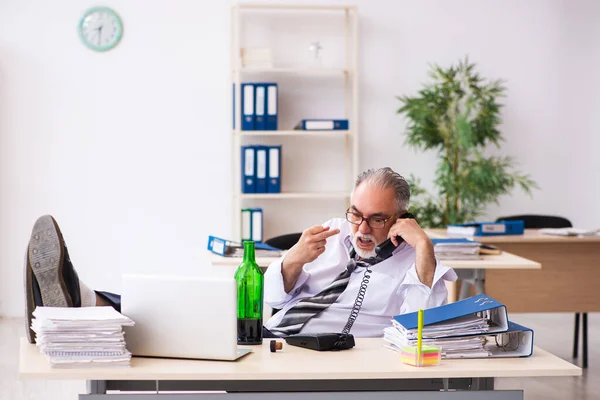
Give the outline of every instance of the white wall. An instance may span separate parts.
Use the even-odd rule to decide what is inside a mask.
[[[69,0],[51,3],[31,0],[3,0],[0,4],[0,135],[1,139],[0,252],[0,315],[17,316],[23,314],[22,260],[32,224],[39,215],[51,212],[58,220],[81,278],[95,288],[118,291],[120,271],[207,270],[208,262],[202,257],[208,233],[229,237],[231,224],[229,62],[229,1],[172,1],[167,3],[115,0],[103,3],[118,10],[125,24],[124,39],[116,49],[102,55],[90,51],[80,43],[75,29],[80,15],[90,4]],[[600,227],[600,217],[594,207],[600,188],[592,172],[600,169],[597,153],[600,67],[600,28],[593,22],[600,11],[600,3],[589,1],[426,0],[416,1],[372,0],[358,3],[360,16],[361,169],[389,165],[404,174],[415,173],[427,181],[433,177],[435,154],[416,154],[403,147],[403,121],[396,115],[397,95],[414,93],[427,78],[427,64],[433,62],[446,65],[468,54],[484,76],[507,80],[503,130],[506,140],[501,153],[513,156],[541,187],[531,199],[517,191],[489,209],[489,217],[520,212],[556,213],[568,216],[578,226]],[[299,221],[310,220],[310,211],[299,204]],[[332,176],[326,169],[320,179]]]

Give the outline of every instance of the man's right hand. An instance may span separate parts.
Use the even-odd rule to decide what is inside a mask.
[[[324,252],[327,238],[339,234],[340,230],[318,225],[307,229],[303,232],[299,240],[287,253],[282,263],[282,274],[284,282],[284,288],[287,294],[293,288],[304,265],[315,260]]]

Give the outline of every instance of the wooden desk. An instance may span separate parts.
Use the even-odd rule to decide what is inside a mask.
[[[92,381],[89,386],[91,393],[103,394],[108,390],[145,390],[154,391],[158,387],[162,390],[209,390],[282,392],[293,391],[326,391],[437,390],[445,384],[451,389],[472,389],[468,392],[461,392],[463,397],[444,397],[442,391],[439,398],[484,398],[490,394],[483,392],[478,397],[468,396],[475,390],[493,390],[493,378],[509,377],[580,376],[581,369],[539,348],[535,348],[533,356],[525,358],[455,360],[442,360],[441,366],[418,368],[402,364],[397,353],[382,346],[385,342],[380,338],[356,339],[356,347],[348,351],[332,352],[317,352],[284,344],[282,350],[272,354],[269,350],[269,341],[265,340],[262,346],[251,346],[254,352],[235,362],[221,361],[161,359],[133,357],[131,368],[84,368],[52,369],[37,347],[22,339],[20,344],[19,375],[20,380],[42,379],[47,380],[85,380]],[[156,394],[151,394],[143,399],[156,399]],[[286,398],[285,393],[277,393],[278,398]],[[413,399],[408,391],[406,398]],[[436,382],[435,377],[443,380]]]
[[[486,293],[506,305],[511,312],[600,312],[600,236],[590,237],[566,237],[540,234],[537,230],[527,230],[524,235],[486,236],[473,238],[479,241],[497,246],[503,250],[542,263],[542,270],[488,270],[485,277]],[[428,231],[434,235],[447,237],[444,229]]]
[[[536,270],[541,268],[540,263],[506,252],[499,255],[484,255],[481,260],[443,260],[443,264],[456,270],[467,270],[466,273],[470,276],[477,293],[484,293],[485,270],[498,270],[531,269]],[[207,256],[213,265],[222,266],[236,267],[242,262],[242,258],[236,257],[222,257],[207,250]],[[459,299],[457,291],[457,285],[452,282],[446,282],[448,293],[448,301],[453,302]],[[259,257],[255,259],[260,268],[264,270],[274,261],[278,260],[280,257]]]
[[[442,264],[455,269],[541,269],[540,263],[506,252],[504,252],[500,255],[483,255],[481,260],[444,260]],[[223,257],[208,251],[207,256],[213,265],[226,266],[230,266],[234,267],[241,264],[243,258],[237,257]],[[266,268],[271,263],[279,259],[279,257],[257,257],[256,262],[262,268]]]
[[[506,252],[499,255],[484,255],[481,260],[444,260],[442,264],[457,270],[468,270],[467,272],[472,278],[473,283],[476,287],[476,292],[482,293],[485,279],[485,270],[502,270],[525,269],[531,269],[536,270],[541,268],[540,263]],[[207,250],[207,256],[214,265],[235,267],[242,263],[242,258],[226,257],[222,257]],[[457,291],[457,284],[447,281],[448,301],[453,302],[459,298]],[[264,270],[274,261],[278,260],[278,257],[259,257],[256,260],[260,268]]]

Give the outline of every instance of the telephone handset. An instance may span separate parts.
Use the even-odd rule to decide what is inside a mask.
[[[383,260],[387,259],[392,253],[396,247],[391,240],[392,239],[387,239],[376,247],[375,251],[378,259]],[[398,218],[405,218],[416,219],[414,215],[410,212],[406,212]],[[405,240],[401,236],[397,236],[398,245],[402,243]]]

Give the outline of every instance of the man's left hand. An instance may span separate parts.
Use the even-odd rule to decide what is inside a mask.
[[[397,236],[401,236],[408,244],[416,250],[416,270],[420,280],[424,284],[430,287],[432,286],[436,263],[432,242],[423,229],[419,225],[415,219],[407,218],[401,218],[389,229],[388,236],[396,247],[398,245]]]
[[[421,244],[427,244],[431,245],[431,241],[425,232],[419,225],[415,219],[409,218],[399,218],[389,231],[387,237],[391,239],[395,246],[398,246],[397,236],[401,236],[406,242],[414,248],[416,248]]]

